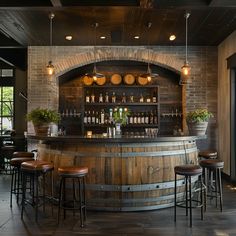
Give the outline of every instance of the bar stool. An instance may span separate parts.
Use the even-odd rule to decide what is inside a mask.
[[[12,160],[13,154],[14,152],[16,147],[13,145],[6,145],[1,147],[1,158],[3,162],[3,167],[5,171],[5,174],[11,174],[10,161],[11,158]]]
[[[10,207],[12,207],[12,195],[13,193],[16,194],[17,198],[17,202],[18,204],[20,191],[22,188],[22,181],[20,168],[22,163],[26,161],[32,161],[34,156],[34,153],[30,152],[15,152],[13,153],[13,157],[10,161],[10,165],[12,168],[11,184],[10,197]]]
[[[64,220],[66,216],[66,210],[73,210],[73,211],[75,215],[75,210],[80,210],[80,226],[84,228],[84,221],[86,221],[86,207],[85,186],[85,176],[86,176],[88,172],[88,168],[86,167],[62,167],[58,168],[58,173],[61,179],[60,182],[59,196],[58,215],[58,223],[59,225],[60,217],[60,210],[63,209],[64,211]],[[73,183],[73,200],[71,201],[66,200],[66,180],[68,179],[72,179]],[[79,200],[76,199],[76,193],[75,180],[78,180]],[[70,204],[72,201],[72,207]]]
[[[218,154],[217,155],[217,151],[215,150],[203,150],[199,152],[198,155],[199,159],[216,159]]]
[[[23,219],[23,214],[25,207],[25,203],[30,203],[34,208],[35,206],[35,220],[37,223],[38,219],[38,207],[40,206],[39,185],[39,177],[42,176],[43,178],[43,182],[42,186],[43,190],[43,197],[42,195],[43,201],[43,209],[45,212],[45,201],[46,197],[45,192],[45,175],[50,172],[51,174],[51,196],[49,197],[53,198],[53,170],[54,168],[53,163],[37,160],[33,160],[35,161],[31,161],[23,162],[21,165],[21,171],[23,180],[22,183],[22,202],[21,215],[21,219]],[[29,177],[31,181],[29,182],[33,183],[31,188],[32,192],[32,201],[30,202],[26,197],[26,187],[27,177]]]
[[[207,187],[208,192],[210,192],[206,195],[212,199],[213,198],[217,199],[216,200],[216,208],[218,204],[218,198],[219,196],[220,204],[220,209],[222,212],[222,201],[223,203],[222,190],[221,171],[221,170],[224,166],[224,162],[216,159],[210,159],[208,160],[201,160],[199,164],[203,168],[204,176],[204,182]]]
[[[188,164],[186,165],[175,166],[174,170],[175,174],[175,190],[174,194],[175,198],[174,207],[174,220],[176,223],[176,210],[177,206],[186,208],[186,216],[188,216],[188,208],[190,212],[190,227],[192,227],[192,210],[193,206],[192,205],[192,201],[195,201],[197,205],[196,206],[201,208],[201,220],[203,220],[203,209],[204,205],[203,200],[203,194],[202,173],[202,169],[201,167],[197,165]],[[185,201],[181,201],[177,202],[177,175],[180,175],[185,177]],[[191,177],[193,177],[194,176],[198,176],[200,181],[200,201],[194,200],[192,200],[192,193],[193,195],[192,188]]]

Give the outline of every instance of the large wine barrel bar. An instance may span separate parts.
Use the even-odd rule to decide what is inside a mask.
[[[81,165],[89,167],[89,173],[86,182],[87,201],[88,209],[110,211],[134,211],[158,209],[173,206],[174,198],[174,166],[189,163],[197,163],[197,156],[196,137],[183,136],[177,137],[157,137],[153,138],[147,137],[137,137],[107,138],[97,137],[87,138],[75,136],[55,137],[45,137],[29,136],[30,139],[42,140],[38,145],[40,159],[53,161],[55,166],[55,178],[57,179],[56,167],[63,166]],[[183,195],[183,179],[178,179],[178,186],[180,189],[179,198]]]

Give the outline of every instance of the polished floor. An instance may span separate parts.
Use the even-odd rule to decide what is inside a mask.
[[[118,236],[137,236],[142,235],[149,236],[177,236],[190,235],[209,236],[213,235],[220,236],[236,236],[236,188],[224,181],[224,208],[222,213],[213,204],[209,205],[203,221],[200,220],[200,209],[193,209],[193,228],[188,227],[189,222],[184,213],[184,209],[177,208],[178,219],[176,224],[174,223],[173,212],[173,208],[143,212],[124,212],[120,213],[114,212],[96,212],[88,211],[86,226],[81,229],[78,217],[68,216],[58,227],[56,220],[56,213],[53,218],[49,210],[44,214],[40,212],[38,224],[34,222],[34,218],[33,211],[29,207],[23,221],[20,218],[20,207],[14,202],[12,210],[9,206],[9,193],[10,177],[5,175],[0,175],[0,236],[25,236],[29,235],[38,236],[38,235],[47,236],[53,235],[60,236],[67,236],[82,235],[87,236],[98,235],[109,236],[113,235]]]

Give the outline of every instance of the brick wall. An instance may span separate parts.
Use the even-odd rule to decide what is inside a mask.
[[[29,111],[37,106],[58,109],[58,76],[59,76],[75,68],[95,62],[94,53],[94,48],[89,46],[87,47],[72,46],[74,47],[58,46],[53,46],[51,59],[49,47],[32,46],[28,48],[28,97],[30,102],[28,106]],[[217,47],[188,47],[188,59],[192,69],[191,74],[191,83],[187,87],[187,110],[191,110],[198,107],[208,107],[210,111],[214,113],[215,117],[217,112]],[[153,64],[159,65],[179,73],[181,67],[185,59],[185,47],[178,46],[174,47],[160,46],[152,47],[148,58],[148,52],[145,47],[103,46],[96,48],[96,61],[113,60],[131,60],[149,62]],[[201,147],[216,146],[216,117],[210,121],[208,132],[208,140],[199,143]],[[56,70],[56,74],[51,77],[47,76],[45,68],[49,60],[52,60]],[[32,127],[29,123],[27,131],[32,132]]]

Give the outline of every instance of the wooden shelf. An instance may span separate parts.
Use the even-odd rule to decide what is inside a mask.
[[[119,102],[115,103],[84,103],[85,106],[147,106],[147,105],[151,106],[155,106],[159,105],[158,103],[154,103],[150,102],[151,103],[144,102],[142,103],[138,102],[128,103],[130,102],[126,103],[128,102],[124,103]]]

